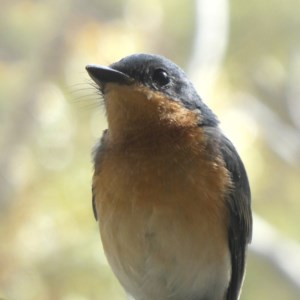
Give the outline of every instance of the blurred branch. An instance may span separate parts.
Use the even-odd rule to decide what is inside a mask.
[[[211,89],[216,79],[226,52],[228,40],[229,18],[229,5],[228,0],[196,0],[196,23],[195,34],[191,58],[188,65],[188,72],[193,81],[201,88],[201,92],[204,96]]]
[[[258,216],[254,214],[254,224],[253,239],[252,243],[249,248],[249,250],[260,256],[261,256],[275,266],[278,271],[285,277],[300,291],[300,245],[294,241],[285,237],[280,233],[272,226]]]
[[[299,119],[300,111],[300,100],[299,102],[300,94],[300,87],[299,83],[300,73],[300,63],[299,46],[294,48],[290,56],[290,60],[288,68],[285,93],[287,107],[291,120],[298,130],[300,130],[300,117]]]
[[[259,124],[265,139],[268,144],[270,149],[276,153],[279,157],[288,163],[292,165],[299,165],[300,157],[300,133],[293,127],[283,122],[278,115],[267,106],[263,102],[256,98],[250,95],[241,95],[245,100],[243,103],[243,110],[251,111],[251,115],[255,118]]]
[[[48,30],[38,37],[40,47],[37,52],[33,49],[34,54],[30,62],[30,69],[28,72],[27,82],[23,84],[24,89],[20,91],[20,99],[15,100],[16,104],[13,111],[7,120],[6,132],[4,132],[4,141],[1,146],[0,167],[0,210],[3,214],[8,205],[15,192],[14,183],[12,177],[13,172],[12,168],[17,167],[13,164],[16,157],[18,149],[28,138],[32,132],[36,123],[36,118],[34,118],[34,114],[37,103],[37,93],[42,82],[61,71],[65,44],[62,35],[62,28],[65,28],[65,24],[68,20],[67,15],[70,14],[66,0],[63,4],[54,4],[52,9],[55,13],[54,22],[50,23]]]

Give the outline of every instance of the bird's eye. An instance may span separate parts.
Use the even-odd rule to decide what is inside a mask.
[[[161,69],[156,69],[153,73],[152,78],[154,82],[158,87],[162,87],[166,85],[170,82],[170,79],[168,74],[165,70]]]

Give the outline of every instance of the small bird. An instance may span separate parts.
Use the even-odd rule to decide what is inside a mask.
[[[247,244],[251,241],[252,229],[251,199],[249,184],[244,166],[234,146],[223,134],[218,125],[218,119],[198,95],[192,83],[177,65],[162,56],[146,54],[135,54],[124,58],[108,67],[96,65],[87,65],[86,70],[97,85],[105,104],[108,126],[94,152],[94,173],[92,187],[94,214],[99,223],[100,232],[104,250],[111,268],[126,292],[137,300],[238,300],[244,275]]]

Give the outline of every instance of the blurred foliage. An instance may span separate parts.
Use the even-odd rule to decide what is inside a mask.
[[[42,300],[124,299],[125,295],[108,266],[102,250],[97,225],[92,215],[90,185],[92,173],[90,152],[106,125],[99,97],[84,69],[88,63],[108,64],[134,52],[161,53],[185,68],[192,51],[196,20],[194,0],[143,1],[131,0],[92,1],[2,0],[0,14],[0,192],[0,299],[15,300]],[[254,210],[288,236],[300,242],[299,164],[300,94],[299,84],[300,72],[300,11],[296,0],[243,2],[232,0],[230,4],[230,33],[225,60],[210,99],[205,99],[220,117],[225,131],[237,146],[246,164],[252,185]],[[251,254],[248,263],[248,270],[241,299],[299,299],[299,295],[292,285],[261,258]]]

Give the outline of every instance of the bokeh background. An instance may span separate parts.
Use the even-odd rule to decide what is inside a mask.
[[[300,177],[300,11],[298,0],[279,1],[195,0],[109,0],[76,1],[66,0],[1,0],[0,25],[0,300],[70,300],[101,299],[118,300],[125,299],[125,294],[114,277],[103,254],[97,226],[92,213],[90,188],[92,175],[91,150],[106,126],[105,115],[97,93],[84,69],[88,63],[109,64],[135,52],[146,52],[162,54],[173,60],[189,73],[203,99],[219,116],[223,129],[235,144],[245,163],[251,182],[253,198],[253,208],[256,214],[253,244],[250,248],[246,277],[241,300],[257,299],[288,300],[300,299]]]

